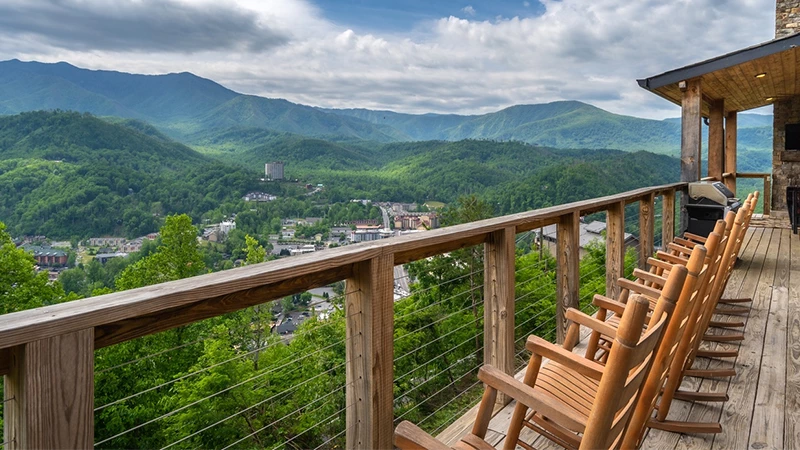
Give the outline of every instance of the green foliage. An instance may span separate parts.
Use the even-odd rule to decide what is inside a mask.
[[[246,235],[245,238],[246,245],[245,249],[246,255],[245,263],[249,265],[250,264],[255,264],[260,263],[264,261],[266,257],[266,252],[264,248],[259,244],[257,239],[254,238],[249,235]]]
[[[167,217],[164,225],[161,229],[161,244],[154,254],[148,256],[127,267],[120,275],[116,282],[117,287],[120,291],[194,276],[205,272],[205,265],[201,254],[198,249],[197,236],[197,230],[191,223],[191,218],[184,214]]]
[[[4,314],[56,303],[64,300],[64,293],[60,283],[49,283],[47,272],[36,273],[34,269],[35,263],[33,255],[16,246],[12,241],[10,236],[5,230],[5,224],[0,221],[0,275],[0,314]]]
[[[133,238],[157,230],[165,213],[179,212],[190,214],[196,218],[226,202],[237,202],[249,190],[264,190],[280,193],[281,186],[264,186],[258,180],[258,174],[244,169],[235,169],[211,160],[180,144],[153,137],[121,125],[114,125],[85,114],[57,112],[35,112],[0,118],[0,192],[0,214],[14,234],[43,234],[54,239],[122,234]]]

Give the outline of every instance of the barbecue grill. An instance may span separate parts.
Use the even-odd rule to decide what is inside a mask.
[[[689,182],[688,190],[689,198],[686,206],[688,218],[688,232],[702,236],[708,236],[713,229],[717,220],[724,219],[726,214],[730,211],[737,212],[741,205],[740,200],[721,182],[713,181]]]

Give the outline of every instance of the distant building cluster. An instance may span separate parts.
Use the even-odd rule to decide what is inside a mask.
[[[266,179],[271,180],[284,180],[284,163],[279,161],[275,161],[277,162],[265,163],[265,175]]]
[[[384,229],[379,225],[356,225],[356,229],[351,232],[351,241],[355,243],[362,242],[372,241],[393,236],[391,230]]]
[[[228,221],[224,221],[218,224],[213,224],[203,229],[202,239],[212,242],[221,242],[225,240],[230,232],[236,228],[235,221],[231,220]]]
[[[427,230],[437,228],[439,227],[439,218],[436,212],[425,212],[413,213],[407,212],[401,215],[395,215],[393,219],[394,221],[394,228],[401,231],[410,230]]]
[[[606,223],[601,221],[593,221],[588,223],[581,222],[579,226],[579,237],[580,257],[584,257],[586,253],[586,247],[595,240],[605,244],[605,237],[603,233],[606,229]],[[543,238],[543,242],[549,247],[552,252],[556,252],[557,234],[557,225],[550,225],[543,228],[543,236],[537,236],[538,240]],[[638,239],[630,233],[624,233],[624,242],[626,248],[638,246]]]
[[[267,202],[276,200],[277,196],[262,192],[250,192],[245,195],[242,199],[246,202]]]
[[[37,265],[44,267],[63,267],[67,265],[68,258],[68,254],[63,250],[47,246],[39,246],[26,244],[22,246],[22,248],[33,255]]]

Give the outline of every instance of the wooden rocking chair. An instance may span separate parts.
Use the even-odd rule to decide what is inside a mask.
[[[479,379],[487,385],[472,432],[461,439],[456,448],[466,450],[481,450],[493,448],[484,441],[498,390],[517,400],[522,409],[532,409],[531,421],[543,435],[565,447],[586,449],[618,448],[635,404],[635,400],[655,358],[655,353],[668,320],[666,312],[651,319],[649,327],[643,331],[650,301],[638,295],[631,298],[624,312],[610,351],[609,364],[604,366],[583,358],[535,336],[529,337],[525,346],[533,353],[523,383],[490,366],[484,366],[479,372]],[[411,423],[404,420],[395,430],[395,445],[402,449],[428,449],[445,450],[445,446]],[[513,448],[517,444],[506,438],[506,448]],[[543,357],[549,359],[548,364],[542,365]]]

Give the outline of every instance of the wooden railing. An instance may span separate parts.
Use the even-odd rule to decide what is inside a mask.
[[[514,372],[514,300],[515,234],[557,223],[557,340],[563,341],[566,329],[565,310],[579,303],[579,220],[582,215],[607,212],[606,266],[606,290],[613,293],[615,280],[624,273],[624,205],[639,202],[640,265],[654,252],[655,197],[662,196],[662,242],[671,242],[674,233],[676,192],[685,190],[687,183],[675,183],[429,231],[424,233],[327,250],[320,253],[296,257],[0,316],[0,373],[5,375],[6,398],[14,398],[5,407],[5,439],[9,448],[93,448],[94,350],[309,290],[345,279],[348,293],[345,300],[347,345],[347,448],[392,448],[393,414],[393,266],[471,246],[484,244],[484,360],[509,374]]]
[[[736,178],[763,178],[763,215],[770,215],[771,209],[771,183],[772,173],[749,173],[737,172],[735,175]]]

